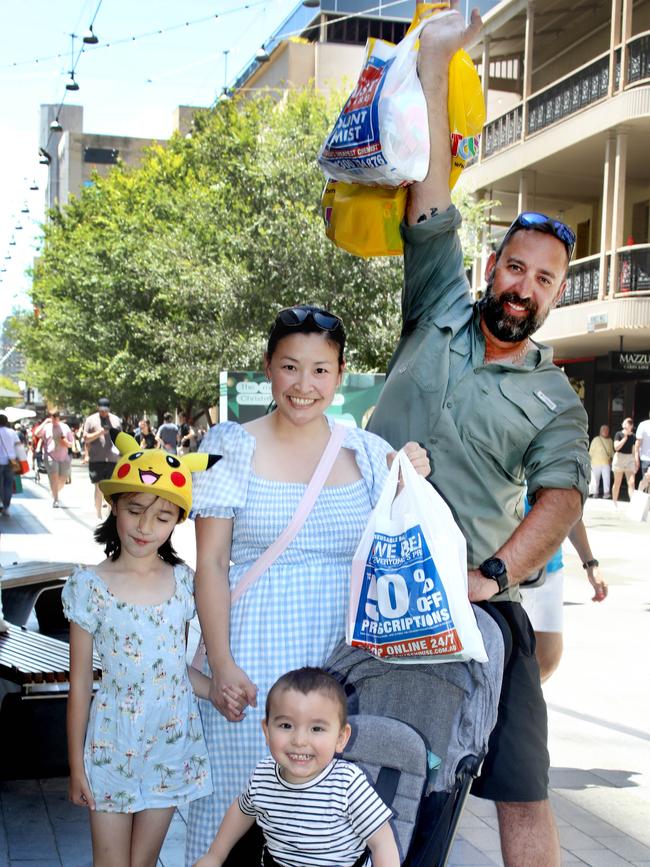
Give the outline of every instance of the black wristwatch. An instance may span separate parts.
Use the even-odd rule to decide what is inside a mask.
[[[495,580],[498,586],[499,592],[503,592],[509,586],[509,582],[505,562],[499,558],[493,557],[487,559],[480,564],[478,568],[482,575],[489,579]]]
[[[590,559],[582,564],[583,568],[583,569],[587,570],[592,567],[598,567],[600,562],[596,559]]]

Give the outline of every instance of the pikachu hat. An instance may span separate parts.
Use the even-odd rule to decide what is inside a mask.
[[[150,493],[164,498],[179,506],[180,510],[179,523],[187,517],[192,505],[192,473],[208,469],[221,459],[221,455],[201,453],[192,453],[181,456],[174,455],[161,449],[141,449],[135,438],[123,432],[118,432],[115,436],[111,435],[121,455],[109,480],[99,482],[99,487],[110,504],[114,495],[121,493]]]

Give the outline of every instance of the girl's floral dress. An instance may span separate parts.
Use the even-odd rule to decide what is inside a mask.
[[[209,762],[196,700],[186,670],[185,623],[194,616],[193,571],[184,564],[174,566],[175,592],[167,601],[157,605],[137,605],[120,601],[93,570],[83,567],[76,569],[62,590],[65,616],[91,634],[102,663],[102,681],[92,703],[84,749],[85,770],[98,810],[130,813],[148,809],[181,805],[212,792]]]

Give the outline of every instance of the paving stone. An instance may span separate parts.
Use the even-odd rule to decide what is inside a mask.
[[[579,853],[587,864],[591,867],[629,867],[630,863],[629,861],[617,855],[610,850],[605,850],[592,851],[587,853],[583,852]]]
[[[558,829],[559,831],[560,841],[562,846],[573,852],[584,850],[594,850],[605,849],[604,845],[575,827],[566,826]]]
[[[640,861],[645,860],[650,862],[650,847],[646,846],[638,841],[626,835],[619,835],[615,836],[605,836],[597,838],[603,845],[615,852],[619,855],[628,859]]]
[[[468,827],[463,824],[462,835],[463,839],[476,847],[481,851],[492,850],[500,850],[500,839],[498,831],[495,830],[484,824],[482,828]]]
[[[482,867],[482,865],[494,865],[495,863],[485,854],[480,851],[470,843],[461,839],[457,839],[453,845],[449,860],[449,867]]]

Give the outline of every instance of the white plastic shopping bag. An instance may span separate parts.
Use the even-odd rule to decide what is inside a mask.
[[[398,45],[372,38],[367,43],[363,67],[355,88],[345,104],[332,130],[322,146],[317,160],[327,177],[344,182],[396,186],[425,179],[429,164],[429,134],[426,102],[417,73],[418,37],[428,18],[410,31]]]
[[[468,660],[487,661],[487,654],[467,593],[466,543],[446,503],[424,477],[417,474],[402,450],[395,457],[387,482],[365,530],[353,560],[350,598],[345,639],[350,646],[363,648],[386,661],[422,663]],[[400,469],[404,484],[399,496],[395,497]]]

